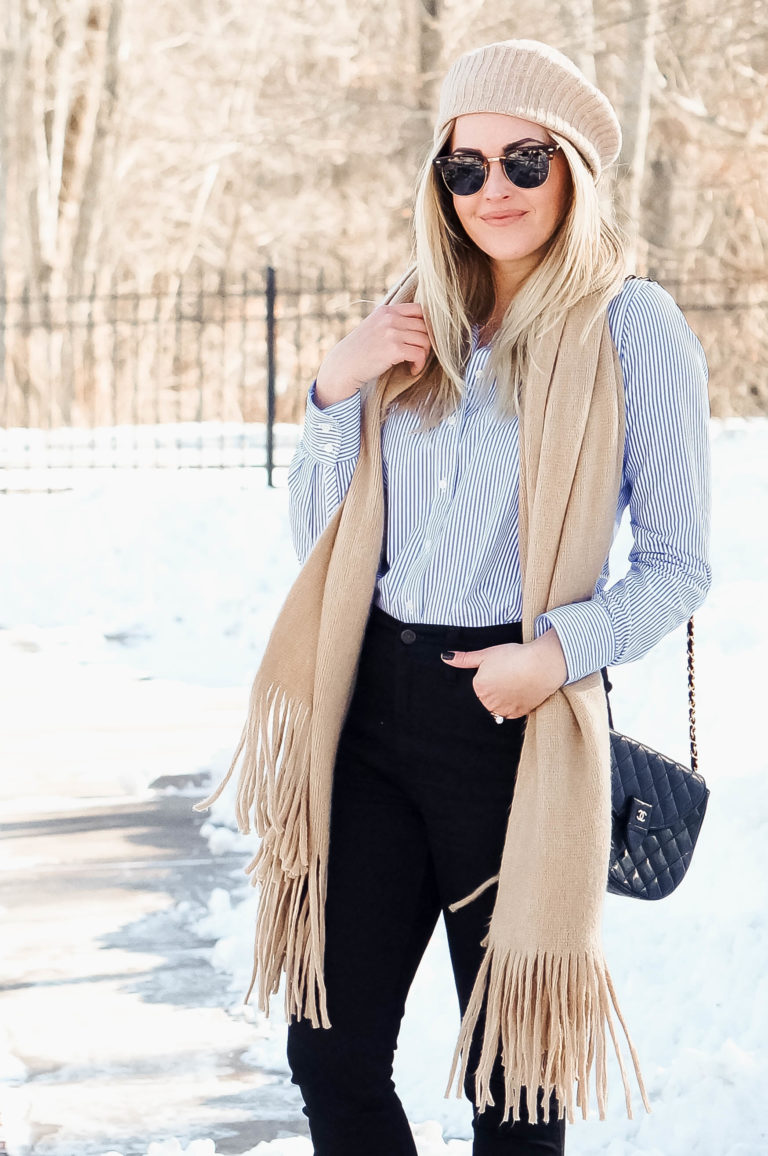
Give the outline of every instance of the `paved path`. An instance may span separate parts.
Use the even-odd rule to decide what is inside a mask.
[[[297,1091],[283,1073],[260,1072],[244,1063],[241,1056],[254,1041],[254,1026],[226,1011],[236,1000],[227,990],[227,981],[207,961],[206,945],[178,915],[178,901],[204,904],[213,887],[231,885],[231,874],[244,866],[242,854],[211,857],[198,829],[206,817],[192,811],[191,797],[165,793],[147,802],[130,801],[91,806],[83,799],[74,810],[48,814],[13,814],[0,823],[3,869],[0,873],[0,1017],[11,1051],[28,1067],[29,1079],[7,1093],[5,1138],[10,1156],[101,1156],[111,1150],[130,1156],[144,1156],[149,1141],[175,1135],[185,1146],[196,1137],[214,1137],[218,1154],[241,1153],[263,1140],[290,1133],[308,1134]],[[26,1130],[27,1142],[13,1140]]]

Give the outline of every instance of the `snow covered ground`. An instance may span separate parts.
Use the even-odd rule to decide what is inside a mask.
[[[59,491],[13,493],[0,497],[0,526],[6,562],[0,573],[0,692],[3,704],[2,765],[15,771],[0,782],[3,811],[71,807],[77,800],[142,795],[157,776],[208,770],[216,777],[223,771],[239,734],[250,680],[272,623],[297,567],[289,538],[284,480],[270,492],[258,470],[136,470],[23,475],[28,488],[66,486]],[[644,904],[607,896],[604,933],[607,959],[642,1067],[653,1109],[647,1116],[633,1087],[635,1119],[627,1120],[617,1065],[610,1069],[608,1121],[577,1121],[568,1131],[568,1152],[619,1156],[764,1156],[768,1151],[765,1111],[768,1085],[768,907],[760,868],[768,835],[768,775],[760,725],[764,709],[764,663],[768,639],[765,516],[768,493],[768,420],[713,422],[715,585],[696,618],[699,761],[712,793],[690,878],[663,904]],[[467,1101],[442,1098],[459,1021],[444,936],[436,933],[411,992],[396,1060],[395,1079],[423,1156],[470,1153]],[[612,669],[614,718],[618,727],[683,760],[687,753],[684,628],[679,629],[642,662]],[[235,880],[231,891],[214,891],[197,930],[216,939],[213,963],[229,975],[234,998],[248,987],[255,892]],[[280,997],[274,998],[272,1021],[255,1015],[251,1063],[287,1073]],[[244,864],[253,844],[232,830],[230,800],[217,803],[204,830],[215,853],[242,846]],[[25,1074],[0,1032],[0,1096],[6,1103],[6,1125]],[[214,1141],[201,1137],[185,1148],[165,1139],[149,1146],[148,1156],[214,1156]],[[257,1145],[258,1156],[311,1156],[309,1140],[292,1136]],[[614,573],[621,574],[628,541],[626,526],[614,548]]]

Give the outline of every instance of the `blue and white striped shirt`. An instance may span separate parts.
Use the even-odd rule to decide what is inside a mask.
[[[636,660],[698,608],[710,587],[709,541],[711,492],[707,368],[702,348],[669,294],[656,283],[630,279],[608,307],[609,326],[623,370],[626,405],[626,439],[614,534],[628,504],[634,541],[626,574],[609,587],[608,558],[590,600],[557,607],[535,619],[535,636],[555,628],[565,656],[569,684],[605,665]],[[387,515],[385,552],[373,600],[391,615],[405,622],[476,626],[522,619],[522,598],[518,546],[519,457],[517,417],[500,420],[493,411],[495,381],[480,389],[490,347],[478,347],[476,330],[460,407],[434,429],[420,434],[416,414],[395,407],[381,428]],[[304,431],[288,472],[291,529],[298,558],[303,562],[347,490],[360,448],[360,392],[323,410],[314,403],[313,386],[309,394]]]

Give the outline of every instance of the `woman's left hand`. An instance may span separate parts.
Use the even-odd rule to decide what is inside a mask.
[[[492,713],[508,718],[517,718],[528,714],[554,693],[567,679],[567,668],[563,652],[555,629],[550,629],[529,643],[508,643],[470,652],[454,652],[452,659],[442,658],[446,664],[459,668],[478,669],[473,681],[474,689],[482,704]]]

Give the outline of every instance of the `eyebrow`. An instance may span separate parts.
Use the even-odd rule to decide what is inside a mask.
[[[544,141],[533,138],[523,138],[506,144],[502,148],[502,152],[515,147],[525,144],[534,144],[547,146],[551,144],[551,141]],[[455,153],[466,153],[479,155],[483,156],[482,150],[468,146],[458,146],[451,150]]]

